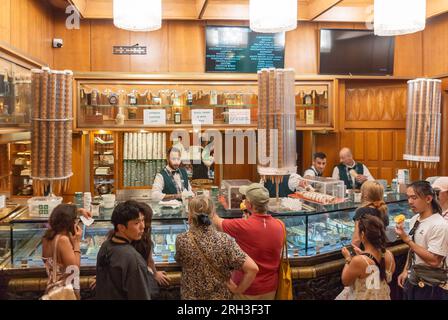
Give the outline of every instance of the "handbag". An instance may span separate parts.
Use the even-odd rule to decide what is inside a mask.
[[[292,285],[292,278],[291,271],[288,254],[287,249],[286,230],[284,224],[280,221],[279,221],[282,226],[284,233],[284,240],[282,250],[282,254],[279,267],[278,280],[278,285],[276,295],[276,300],[293,300]]]
[[[73,286],[71,283],[67,283],[66,278],[57,281],[52,283],[47,284],[46,292],[41,298],[41,300],[79,300],[76,294]],[[57,235],[55,241],[53,257],[53,276],[51,280],[55,281],[57,277],[57,243],[59,239],[59,235]]]
[[[425,285],[433,287],[443,286],[448,283],[448,270],[446,266],[446,258],[445,258],[441,268],[435,268],[424,265],[419,265],[419,264],[411,266],[411,272],[409,276],[409,282],[414,285],[418,285],[420,287],[424,287]]]
[[[425,265],[415,264],[415,252],[411,250],[410,257],[410,267],[409,282],[413,285],[418,286],[422,288],[426,285],[432,287],[445,286],[448,282],[448,269],[446,263],[446,256],[443,260],[442,267],[435,268]],[[412,240],[414,241],[415,234],[420,223],[417,219],[410,233],[412,233]]]

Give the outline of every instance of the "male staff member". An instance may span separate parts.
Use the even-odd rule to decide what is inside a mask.
[[[306,170],[305,169],[304,176],[305,178],[314,177],[319,176],[319,177],[323,176],[323,173],[325,169],[327,162],[327,157],[325,153],[321,152],[318,152],[313,154],[313,163],[311,167]]]
[[[192,190],[191,185],[189,181],[187,172],[184,168],[180,168],[181,158],[181,151],[175,147],[171,147],[167,153],[167,160],[168,164],[161,172],[156,175],[152,189],[152,198],[157,201],[164,200],[171,200],[175,199],[180,200],[182,199],[182,191],[186,190],[191,192]]]
[[[363,164],[354,160],[351,150],[348,148],[342,148],[339,154],[341,163],[334,168],[332,176],[334,180],[335,179],[344,181],[345,185],[347,189],[360,189],[361,185],[367,180],[371,181],[375,180],[366,166]]]

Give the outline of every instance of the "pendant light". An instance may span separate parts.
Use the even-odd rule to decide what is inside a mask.
[[[374,34],[380,36],[392,36],[408,34],[424,30],[426,22],[426,0],[374,0]]]
[[[251,30],[262,33],[273,33],[289,31],[297,28],[297,22],[298,0],[278,0],[274,1],[270,0],[250,0],[249,6],[250,24]]]
[[[162,24],[162,0],[113,0],[113,13],[114,25],[118,28],[133,31],[152,31],[160,29]]]

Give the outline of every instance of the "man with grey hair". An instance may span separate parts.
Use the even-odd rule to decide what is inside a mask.
[[[363,163],[357,162],[353,159],[353,154],[349,148],[345,147],[341,149],[339,154],[340,158],[340,164],[335,167],[332,175],[333,179],[343,180],[347,189],[360,189],[361,185],[367,180],[371,181],[375,180],[371,174],[369,170]]]

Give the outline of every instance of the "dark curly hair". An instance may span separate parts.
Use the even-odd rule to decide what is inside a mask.
[[[49,219],[49,227],[45,233],[43,238],[50,241],[53,240],[56,235],[65,232],[73,233],[74,229],[74,224],[77,217],[77,209],[76,205],[70,204],[61,204],[56,206],[52,212]]]

